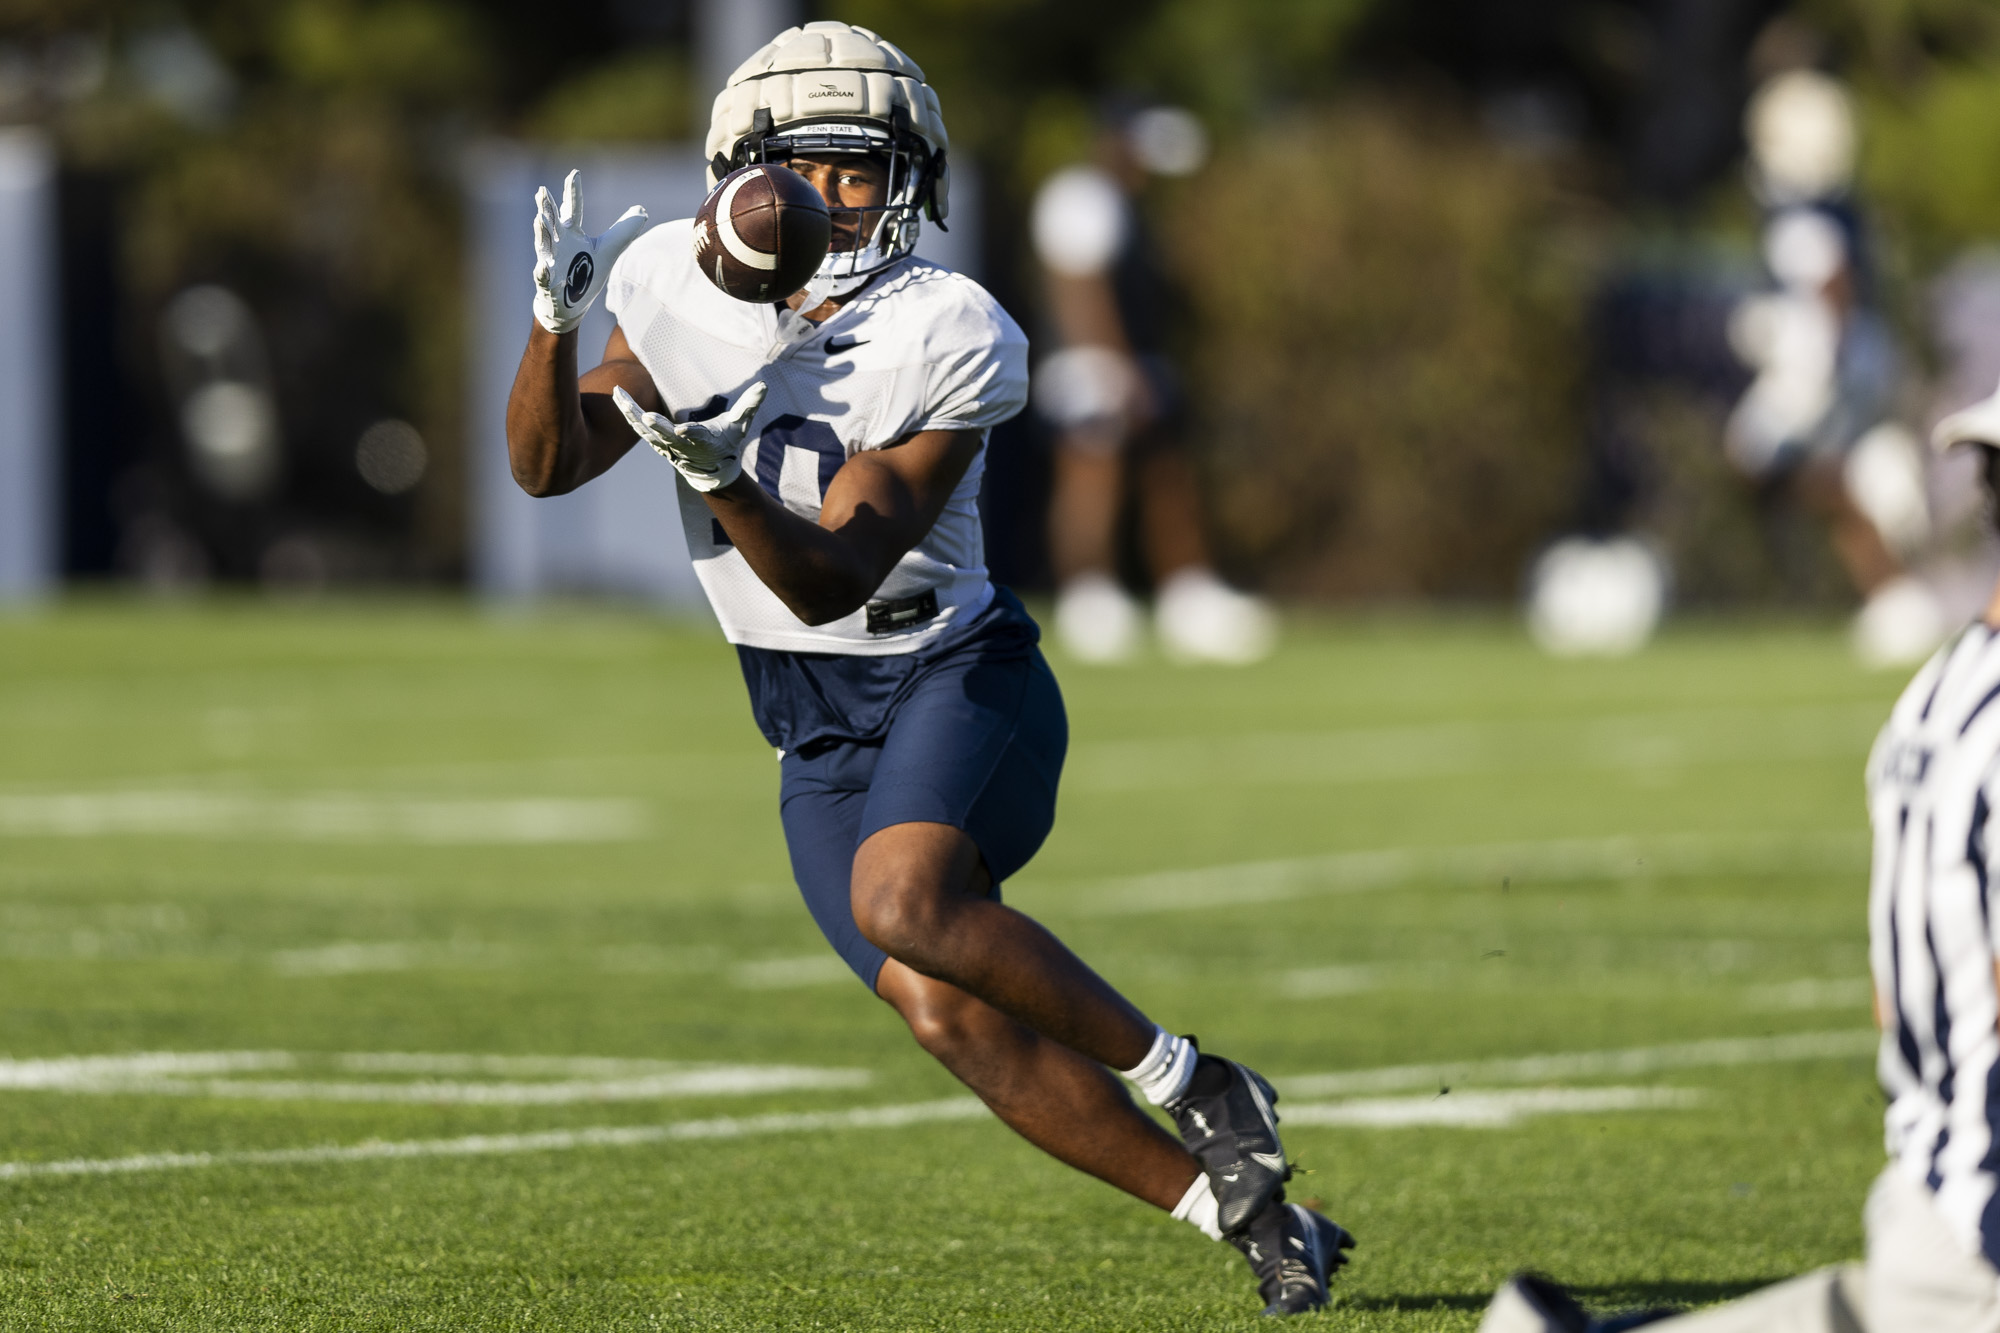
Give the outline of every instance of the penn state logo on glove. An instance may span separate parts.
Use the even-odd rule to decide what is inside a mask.
[[[534,307],[537,320],[552,333],[561,334],[574,329],[601,292],[612,265],[631,242],[646,229],[648,218],[645,208],[634,205],[603,234],[592,238],[583,232],[580,172],[572,170],[566,178],[560,211],[545,186],[537,189],[534,240],[537,257],[533,272],[536,291]]]
[[[571,262],[564,290],[565,301],[572,305],[582,304],[595,272],[595,265],[590,253],[580,251]]]

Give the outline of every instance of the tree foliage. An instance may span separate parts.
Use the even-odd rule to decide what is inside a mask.
[[[1225,535],[1234,553],[1289,593],[1319,596],[1509,595],[1524,559],[1566,509],[1577,428],[1578,318],[1585,275],[1565,237],[1577,221],[1551,169],[1501,152],[1463,121],[1407,105],[1366,99],[1299,120],[1232,153],[1178,201],[1173,241],[1198,311],[1190,363]]]

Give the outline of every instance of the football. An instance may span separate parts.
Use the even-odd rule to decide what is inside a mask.
[[[818,269],[830,245],[830,216],[820,193],[801,176],[779,165],[755,164],[730,173],[710,192],[696,215],[693,236],[694,255],[701,270],[724,294],[748,302],[781,302],[803,287]]]

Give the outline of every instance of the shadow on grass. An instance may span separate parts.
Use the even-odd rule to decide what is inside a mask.
[[[1787,1274],[1782,1276],[1726,1282],[1677,1281],[1609,1283],[1568,1288],[1580,1303],[1593,1308],[1604,1306],[1699,1306],[1738,1298],[1798,1275]]]
[[[1702,1306],[1750,1294],[1784,1278],[1726,1282],[1676,1281],[1612,1283],[1566,1287],[1580,1303],[1593,1310]],[[1483,1311],[1492,1299],[1493,1291],[1471,1293],[1415,1293],[1378,1296],[1351,1296],[1342,1303],[1343,1308],[1367,1311],[1420,1312],[1440,1310]]]
[[[1339,1308],[1364,1311],[1419,1312],[1442,1310],[1476,1311],[1484,1309],[1491,1300],[1492,1292],[1476,1294],[1451,1294],[1441,1293],[1395,1294],[1385,1296],[1361,1297],[1350,1296],[1339,1302]]]

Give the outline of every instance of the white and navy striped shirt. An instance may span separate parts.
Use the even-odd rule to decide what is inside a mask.
[[[1995,960],[2000,954],[2000,928],[1988,890],[1994,867],[1992,811],[2000,802],[2000,632],[1976,623],[1938,653],[1907,687],[1872,749],[1867,777],[1874,846],[1870,900],[1871,969],[1884,1031],[1877,1066],[1890,1103],[1886,1118],[1887,1147],[1896,1170],[1933,1191],[1940,1213],[1966,1249],[2000,1266],[2000,1029],[2000,992],[1996,992]]]

